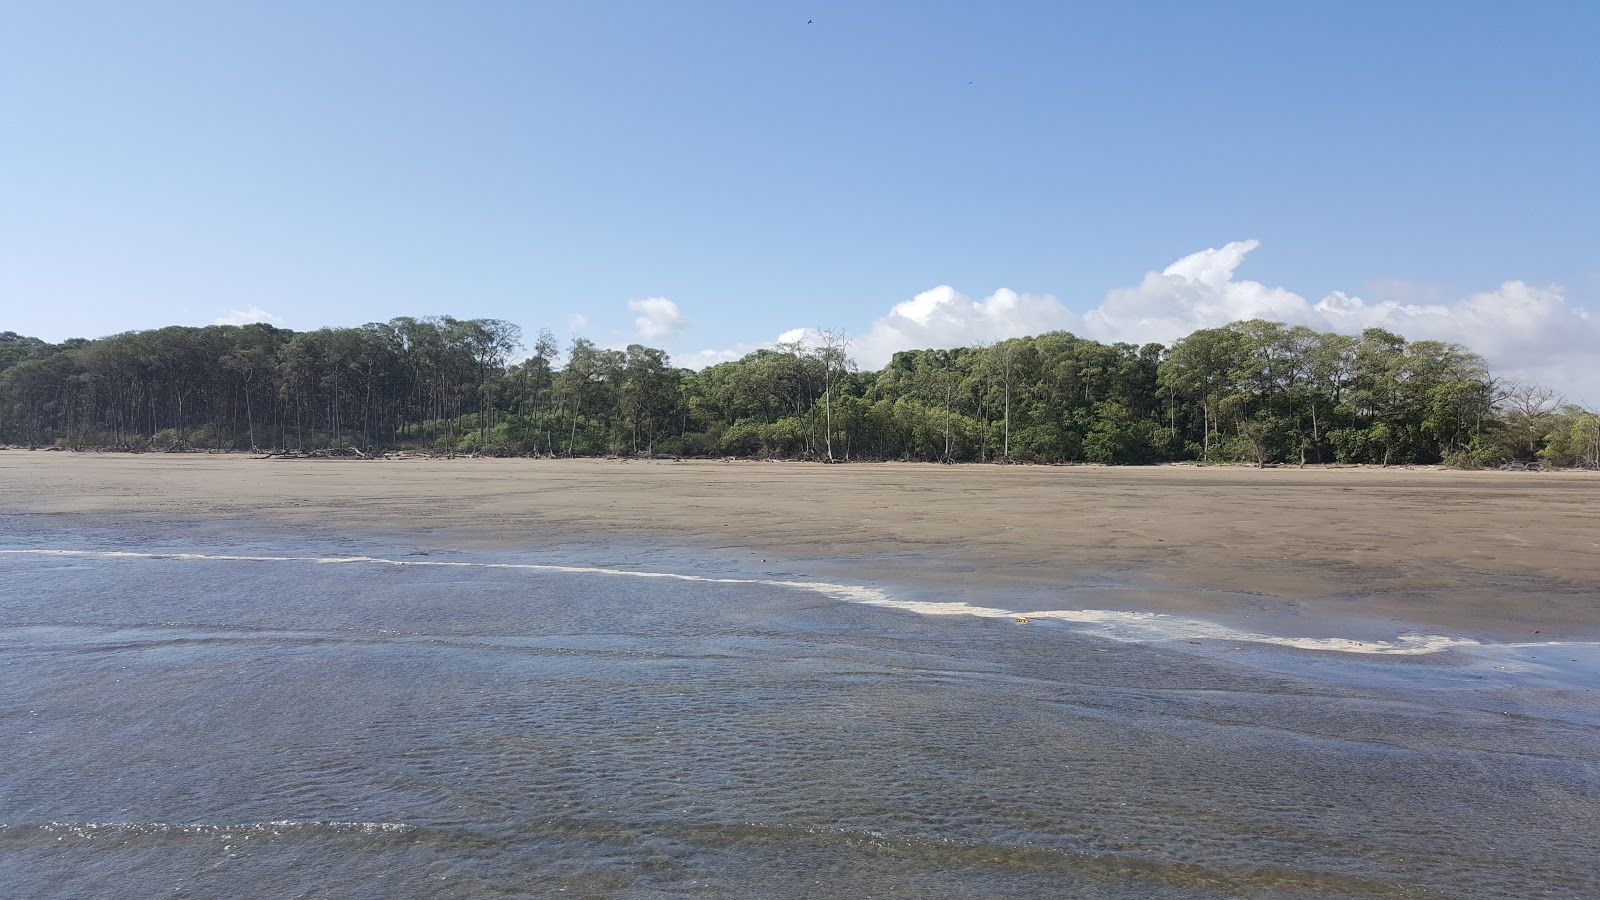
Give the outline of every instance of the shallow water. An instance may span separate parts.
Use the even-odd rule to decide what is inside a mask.
[[[317,562],[353,552],[348,545],[201,542],[150,547],[115,535],[8,534],[0,561],[0,872],[13,896],[567,896],[1600,897],[1600,716],[1591,646],[1459,646],[1437,653],[1390,656],[1310,650],[1212,632],[1190,639],[1048,615],[1022,625],[988,599],[993,615],[931,615],[869,590],[542,568],[543,557],[365,549],[383,561]],[[40,553],[61,550],[125,550],[157,556]]]

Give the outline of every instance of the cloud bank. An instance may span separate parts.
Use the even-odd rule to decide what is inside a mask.
[[[1156,272],[1148,272],[1137,285],[1111,290],[1099,305],[1079,314],[1049,295],[1028,295],[1001,288],[982,300],[972,300],[944,284],[890,307],[855,344],[856,356],[865,367],[881,367],[898,350],[958,346],[1061,329],[1098,340],[1169,343],[1198,329],[1219,327],[1235,321],[1259,318],[1354,334],[1368,327],[1383,327],[1413,340],[1440,340],[1462,344],[1485,357],[1497,374],[1547,384],[1589,405],[1600,404],[1600,322],[1587,311],[1568,302],[1561,286],[1508,281],[1497,288],[1452,301],[1420,303],[1372,302],[1338,291],[1313,302],[1289,289],[1236,278],[1235,272],[1259,243],[1251,239],[1193,253]]]
[[[225,314],[214,319],[212,325],[242,325],[256,323],[263,323],[280,326],[284,323],[284,318],[264,310],[254,304],[245,309],[231,309]]]
[[[673,356],[673,360],[676,365],[696,370],[721,363],[733,361],[761,349],[771,349],[779,345],[798,344],[805,347],[815,347],[818,343],[820,334],[817,329],[802,327],[784,331],[771,340],[753,343],[741,342],[730,348],[702,350]]]

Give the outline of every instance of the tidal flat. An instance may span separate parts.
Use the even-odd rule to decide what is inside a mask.
[[[1592,849],[1600,840],[1600,480],[1589,476],[1361,470],[1097,469],[516,460],[286,461],[200,456],[101,457],[4,451],[0,459],[0,707],[8,753],[0,778],[0,870],[28,896],[572,896],[1592,897],[1600,894]]]

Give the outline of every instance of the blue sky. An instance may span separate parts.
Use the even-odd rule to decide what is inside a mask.
[[[1325,4],[560,3],[88,3],[0,1],[0,328],[56,339],[257,314],[298,329],[435,313],[505,319],[616,344],[643,338],[688,363],[726,357],[799,327],[843,327],[869,365],[900,345],[936,344],[1065,326],[1106,339],[1158,339],[1262,309],[1326,328],[1386,324],[1412,336],[1467,340],[1499,362],[1559,382],[1562,370],[1600,364],[1584,342],[1600,316],[1600,4],[1353,3]]]

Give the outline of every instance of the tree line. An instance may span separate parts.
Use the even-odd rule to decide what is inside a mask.
[[[0,445],[78,449],[418,449],[508,455],[724,456],[856,460],[1145,464],[1178,460],[1313,463],[1600,466],[1600,415],[1564,403],[1552,391],[1495,378],[1479,356],[1456,344],[1408,340],[1380,328],[1352,336],[1257,320],[1197,331],[1170,345],[1105,344],[1060,331],[962,348],[898,352],[881,371],[861,371],[842,332],[820,331],[805,343],[783,344],[697,371],[674,367],[664,351],[640,345],[611,350],[579,336],[563,348],[547,329],[525,349],[518,326],[498,319],[404,318],[356,327],[297,332],[262,324],[164,328],[54,344],[8,332],[0,333]]]

